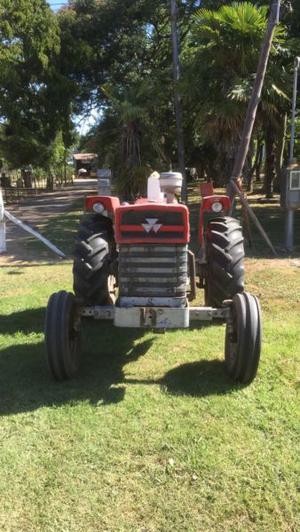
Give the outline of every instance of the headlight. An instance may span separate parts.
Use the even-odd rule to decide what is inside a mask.
[[[105,208],[103,204],[99,203],[94,203],[93,206],[93,211],[98,214],[103,214],[103,213],[105,210]]]
[[[223,206],[221,202],[214,202],[211,207],[213,212],[215,213],[219,213],[223,210]]]

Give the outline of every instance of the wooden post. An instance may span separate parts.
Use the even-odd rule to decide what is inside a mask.
[[[237,179],[241,177],[247,155],[249,148],[258,107],[260,101],[268,63],[271,47],[276,26],[279,22],[280,4],[280,0],[275,0],[272,4],[271,11],[265,37],[260,54],[259,62],[255,81],[250,101],[248,107],[243,130],[241,140],[235,161],[232,177],[232,179]]]
[[[182,174],[183,179],[182,190],[182,200],[187,204],[187,189],[185,165],[185,160],[184,141],[182,119],[182,101],[178,86],[180,79],[180,72],[179,49],[178,35],[177,18],[178,13],[177,0],[171,0],[171,25],[173,56],[173,69],[174,87],[175,109],[176,120],[177,136],[178,162],[179,170]]]
[[[270,15],[265,37],[260,54],[259,62],[255,81],[250,101],[248,107],[242,135],[233,170],[231,181],[234,191],[239,197],[243,206],[248,212],[254,223],[275,256],[278,256],[270,240],[256,216],[249,204],[246,197],[241,189],[237,185],[236,181],[241,177],[249,148],[258,107],[260,101],[273,39],[276,26],[279,22],[281,0],[276,0],[272,2]]]
[[[246,209],[250,217],[254,223],[264,239],[274,255],[275,256],[277,256],[277,253],[271,241],[255,214],[253,210],[248,203],[248,202],[245,196],[241,190],[240,190],[235,181],[233,181],[233,185],[235,193],[238,195],[244,208]]]

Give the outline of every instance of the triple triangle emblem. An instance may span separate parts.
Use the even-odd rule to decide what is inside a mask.
[[[143,227],[147,233],[150,233],[152,231],[156,233],[158,233],[158,232],[162,226],[163,225],[156,222],[160,221],[158,219],[150,218],[151,219],[146,219],[146,221],[147,223],[142,224]]]

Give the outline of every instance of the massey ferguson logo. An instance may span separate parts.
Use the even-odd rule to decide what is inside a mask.
[[[157,234],[162,226],[162,224],[156,223],[160,220],[152,218],[150,219],[146,219],[146,221],[147,223],[142,224],[143,227],[147,233],[153,232]]]

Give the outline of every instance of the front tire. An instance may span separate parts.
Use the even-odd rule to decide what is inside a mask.
[[[260,304],[257,298],[246,292],[235,295],[232,302],[231,317],[226,327],[225,348],[225,361],[227,372],[232,379],[243,384],[250,384],[256,376],[260,358],[262,338],[262,325]]]
[[[48,366],[51,374],[55,380],[61,381],[72,378],[78,372],[79,366],[80,336],[80,312],[74,295],[61,290],[60,292],[52,294],[49,300],[46,313],[45,328],[45,341]]]
[[[205,305],[215,307],[221,307],[224,300],[232,299],[235,294],[244,292],[244,240],[241,227],[239,223],[236,219],[229,217],[223,217],[212,220],[208,223],[206,234],[206,257],[207,263],[205,279]]]

